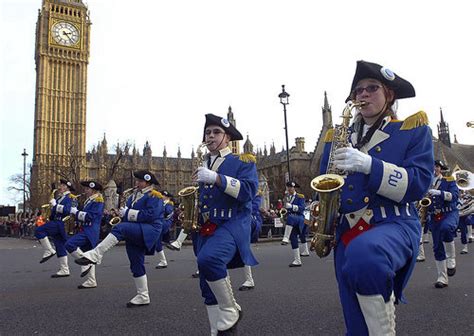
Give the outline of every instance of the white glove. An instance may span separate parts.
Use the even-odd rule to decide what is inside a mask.
[[[119,215],[120,217],[124,217],[126,212],[128,209],[128,207],[123,207],[119,209]]]
[[[290,203],[286,203],[285,208],[288,209],[292,209],[293,207],[294,206]]]
[[[51,202],[49,202],[52,207],[56,206],[57,204],[56,198],[55,200],[54,198],[49,201]]]
[[[441,195],[441,191],[436,189],[431,189],[427,192],[432,196],[437,196]]]
[[[72,215],[76,215],[76,214],[78,211],[79,210],[75,207],[71,207],[70,212]]]
[[[196,181],[208,184],[213,184],[215,183],[217,178],[217,174],[216,172],[204,167],[198,167],[196,173]]]
[[[335,151],[334,162],[335,166],[339,169],[352,172],[358,172],[366,174],[369,174],[371,169],[372,157],[354,148],[340,148]]]

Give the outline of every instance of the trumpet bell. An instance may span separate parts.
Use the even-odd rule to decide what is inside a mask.
[[[456,183],[459,189],[462,190],[467,190],[474,189],[474,175],[473,173],[466,170],[460,170],[453,173],[454,178],[455,176]]]
[[[183,197],[189,196],[190,195],[194,193],[198,190],[198,187],[193,186],[189,186],[184,188],[180,190],[179,189],[178,196]]]

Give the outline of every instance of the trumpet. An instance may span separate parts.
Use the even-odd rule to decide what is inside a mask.
[[[132,187],[134,188],[129,188],[123,191],[121,195],[121,199],[119,203],[119,209],[125,206],[128,198],[137,188],[138,187]],[[122,222],[120,215],[119,217],[119,210],[113,208],[109,211],[114,214],[116,215],[110,219],[109,224],[109,225],[114,226]]]

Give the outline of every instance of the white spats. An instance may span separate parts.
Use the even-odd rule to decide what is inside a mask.
[[[245,265],[243,269],[244,269],[245,281],[239,288],[240,291],[244,291],[252,289],[255,287],[254,280],[253,281],[251,266]]]
[[[59,264],[60,267],[58,272],[57,273],[52,275],[51,277],[55,278],[62,277],[66,277],[70,275],[67,256],[63,256],[58,258]]]
[[[210,324],[211,336],[216,336],[218,332],[217,327],[217,323],[219,315],[219,306],[217,305],[206,305],[206,307],[208,315],[209,322]]]
[[[94,288],[97,287],[97,284],[95,276],[95,265],[88,265],[86,266],[81,266],[81,273],[83,273],[87,271],[88,270],[86,277],[86,281],[77,287],[80,289]]]
[[[435,285],[438,284],[447,285],[448,283],[447,268],[447,264],[446,260],[438,261],[436,259],[437,276],[437,280]],[[437,288],[442,288],[438,286],[437,286]]]
[[[297,248],[292,250],[293,252],[294,259],[292,263],[288,265],[290,266],[288,267],[301,267],[302,264],[300,254],[299,248]]]
[[[53,249],[49,240],[48,237],[43,237],[45,238],[39,239],[39,241],[44,251],[43,252],[42,259],[39,263],[43,263],[48,260],[56,254],[56,251]]]
[[[163,250],[161,250],[161,251],[157,253],[158,257],[158,263],[155,268],[159,269],[166,268],[167,268],[167,262],[165,254]]]
[[[421,262],[425,261],[425,254],[423,242],[423,237],[421,237],[420,240],[419,250],[418,255],[416,259],[417,262]]]
[[[214,294],[217,300],[219,308],[219,311],[217,323],[217,327],[218,331],[224,331],[232,328],[239,321],[240,315],[240,306],[236,302],[233,293],[231,285],[229,275],[226,278],[215,281],[209,281],[207,282],[209,286]]]
[[[388,302],[385,302],[382,295],[363,295],[357,294],[358,301],[368,329],[369,336],[377,336],[381,335],[388,336],[395,336],[395,311],[394,300],[395,302],[393,292]]]
[[[127,303],[127,307],[131,308],[131,307],[147,305],[151,302],[150,301],[147,283],[147,277],[148,276],[144,275],[143,276],[135,278],[134,279],[135,284],[137,292],[137,295],[130,300],[131,301]]]
[[[181,230],[176,240],[167,246],[170,248],[170,249],[179,251],[181,248],[183,243],[186,239],[187,238],[187,234],[183,231],[185,230]]]
[[[78,259],[83,257],[83,251],[78,247],[76,250],[70,253],[73,257],[74,259]]]
[[[456,268],[455,253],[455,246],[454,241],[448,243],[446,242],[443,243],[444,245],[446,256],[446,260],[448,272],[449,275],[449,271],[451,268],[451,270]]]
[[[100,264],[103,257],[104,253],[114,246],[119,242],[116,237],[112,234],[111,233],[106,236],[102,242],[93,249],[89,251],[83,253],[83,257],[91,261],[95,264]]]
[[[300,255],[305,257],[310,255],[309,252],[308,248],[308,244],[306,243],[300,243],[299,248],[300,246]]]
[[[286,225],[284,235],[281,244],[283,245],[287,245],[289,242],[289,238],[291,234],[293,227],[289,225]]]

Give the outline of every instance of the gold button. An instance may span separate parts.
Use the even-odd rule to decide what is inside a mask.
[[[355,218],[355,216],[352,212],[349,216],[351,219]]]
[[[208,189],[208,186],[206,185],[203,187],[206,189]]]
[[[372,211],[373,210],[369,209],[366,211],[366,215],[371,216],[372,215]]]
[[[364,202],[367,203],[369,202],[369,197],[366,196],[364,199]]]
[[[376,146],[375,151],[377,152],[381,152],[381,147],[380,146]]]
[[[353,190],[354,188],[354,186],[353,185],[349,185],[348,188],[349,190]]]
[[[203,208],[206,209],[208,208],[207,205],[204,205]]]
[[[353,200],[351,199],[347,199],[346,203],[347,201],[347,204],[352,204],[353,202]]]
[[[361,231],[363,231],[364,227],[363,229],[363,226],[359,226],[358,229]]]

